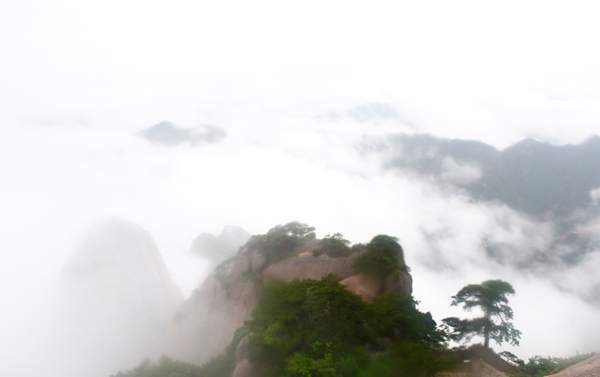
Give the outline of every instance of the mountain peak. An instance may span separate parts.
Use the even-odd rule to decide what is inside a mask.
[[[192,128],[180,128],[168,121],[163,121],[140,131],[139,130],[138,134],[151,142],[168,146],[174,146],[188,141],[193,146],[201,144],[208,144],[217,142],[226,137],[226,132],[221,128],[208,124]]]

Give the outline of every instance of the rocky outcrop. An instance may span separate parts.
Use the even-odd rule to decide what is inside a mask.
[[[559,373],[551,375],[553,377],[595,377],[600,376],[600,354],[597,354],[589,358],[567,368]]]
[[[373,302],[376,297],[380,295],[386,295],[392,293],[397,293],[409,296],[412,294],[412,278],[410,274],[406,272],[400,272],[397,274],[385,277],[371,276],[360,274],[353,275],[339,282],[350,291],[360,296],[367,302]]]
[[[90,230],[74,254],[63,268],[61,276],[61,304],[64,335],[73,345],[73,361],[81,363],[84,370],[93,371],[105,376],[118,370],[132,367],[142,359],[159,355],[159,345],[177,307],[183,299],[180,291],[173,281],[154,241],[146,230],[125,220],[113,218],[99,224]]]
[[[223,352],[233,339],[235,331],[249,318],[258,299],[258,295],[263,285],[273,280],[289,282],[295,279],[313,279],[318,280],[330,274],[336,275],[347,288],[367,301],[372,301],[377,295],[395,292],[407,295],[412,294],[412,277],[406,272],[400,272],[392,277],[369,277],[356,274],[352,267],[355,261],[363,252],[354,253],[347,257],[332,258],[326,255],[315,256],[311,251],[317,247],[319,240],[312,240],[296,250],[293,257],[269,265],[264,255],[256,250],[240,254],[221,265],[217,269],[188,300],[182,304],[168,330],[163,343],[163,353],[174,359],[200,365]],[[235,377],[258,377],[247,358],[245,346],[247,337],[237,345]]]
[[[340,279],[344,279],[354,274],[352,266],[360,253],[353,254],[346,258],[332,258],[326,255],[315,256],[311,253],[307,251],[300,254],[297,257],[288,259],[271,265],[265,270],[263,274],[265,282],[272,280],[277,280],[287,282],[297,279],[313,279],[318,280],[330,274],[337,275]]]
[[[412,296],[412,285],[413,281],[412,279],[412,275],[406,271],[402,271],[396,276],[388,276],[384,282],[383,288],[381,294],[399,293],[406,296]]]
[[[209,276],[198,290],[194,291],[191,297],[180,306],[171,324],[168,329],[162,344],[162,353],[174,359],[198,365],[202,365],[213,357],[222,353],[232,340],[236,330],[249,318],[258,296],[259,286],[255,281],[245,278],[251,267],[247,258],[242,258],[235,262],[228,277],[217,273]]]
[[[243,361],[238,365],[236,367],[232,375],[232,377],[262,377],[262,375],[257,371],[255,367],[254,368],[248,359],[243,359]]]
[[[248,357],[248,336],[245,336],[239,343],[236,349],[236,367],[231,377],[262,377],[256,368],[249,362]]]

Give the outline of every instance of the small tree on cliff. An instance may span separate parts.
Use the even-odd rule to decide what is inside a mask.
[[[265,255],[266,259],[270,263],[276,262],[284,259],[290,256],[294,249],[315,238],[314,228],[300,222],[294,221],[284,225],[279,225],[271,229],[265,235],[254,235],[249,240],[242,248],[242,252],[247,251],[252,251],[257,250]]]
[[[449,338],[453,340],[468,340],[477,335],[484,337],[484,347],[489,348],[489,342],[491,338],[498,343],[509,342],[514,345],[519,345],[521,332],[515,329],[511,321],[513,317],[513,311],[508,305],[507,295],[513,295],[515,292],[511,284],[501,280],[489,280],[479,284],[470,284],[462,288],[452,299],[451,306],[461,305],[466,311],[470,311],[474,308],[480,308],[484,316],[470,319],[460,319],[456,317],[447,318],[443,320],[445,327],[449,334]]]
[[[399,243],[397,238],[384,235],[378,235],[373,238],[370,243],[366,245],[366,252],[358,258],[352,266],[357,272],[375,276],[386,276],[402,268],[407,269],[404,263],[403,256],[403,250]]]

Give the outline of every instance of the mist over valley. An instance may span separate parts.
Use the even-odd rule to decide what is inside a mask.
[[[419,301],[404,301],[410,317],[430,323],[465,315],[463,309],[449,304],[463,286],[493,280],[509,281],[516,294],[510,296],[514,327],[522,332],[519,346],[492,344],[495,351],[508,351],[524,360],[536,355],[561,357],[600,351],[600,123],[599,28],[593,7],[584,4],[508,3],[493,6],[476,3],[305,3],[292,6],[267,2],[105,2],[94,4],[63,0],[50,3],[35,0],[2,4],[0,16],[0,220],[0,376],[104,377],[134,369],[146,358],[156,362],[164,354],[197,365],[222,352],[234,340],[244,344],[236,331],[258,305],[262,284],[296,277],[321,279],[331,272],[341,281],[301,282],[277,292],[334,291],[358,309],[352,313],[368,323],[368,313],[380,310],[373,298],[385,292]],[[378,234],[397,238],[402,258],[385,280],[362,276],[351,266]],[[296,220],[313,229],[280,260],[260,236]],[[347,355],[321,339],[315,347],[326,363],[331,352]],[[360,326],[348,345],[368,344]],[[237,367],[253,357],[241,349]],[[259,314],[252,331],[265,330]],[[334,243],[343,251],[326,249]]]

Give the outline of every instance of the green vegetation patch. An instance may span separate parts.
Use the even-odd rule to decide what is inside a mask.
[[[366,245],[366,253],[358,257],[353,267],[357,272],[373,276],[386,276],[391,274],[400,270],[407,270],[403,257],[403,250],[399,243],[397,238],[385,235],[378,235],[372,239],[370,243]]]
[[[279,225],[271,229],[265,234],[252,236],[248,242],[242,248],[241,253],[257,250],[265,255],[268,263],[273,263],[287,258],[292,255],[293,251],[298,247],[315,238],[314,227],[295,221],[284,225]]]
[[[396,354],[387,352],[398,342],[410,342],[422,345],[414,351],[419,353],[442,344],[443,337],[429,313],[421,313],[416,308],[416,303],[412,298],[394,294],[381,297],[372,304],[367,303],[338,283],[336,276],[330,275],[320,280],[295,280],[289,283],[273,282],[266,286],[250,321],[245,325],[252,334],[249,339],[249,360],[267,377],[326,376],[356,376],[377,361],[370,356],[376,353],[388,354],[395,361]]]
[[[558,373],[568,367],[576,364],[593,356],[593,354],[578,354],[568,357],[544,357],[537,355],[528,359],[527,363],[508,352],[503,352],[501,355],[517,366],[521,372],[520,374],[512,375],[512,377],[543,377]]]
[[[343,237],[340,233],[336,233],[332,235],[327,235],[320,241],[318,246],[312,251],[313,255],[317,256],[322,255],[326,255],[333,258],[343,257],[347,257],[352,253],[356,251],[356,249],[354,249],[349,246],[350,242]]]

